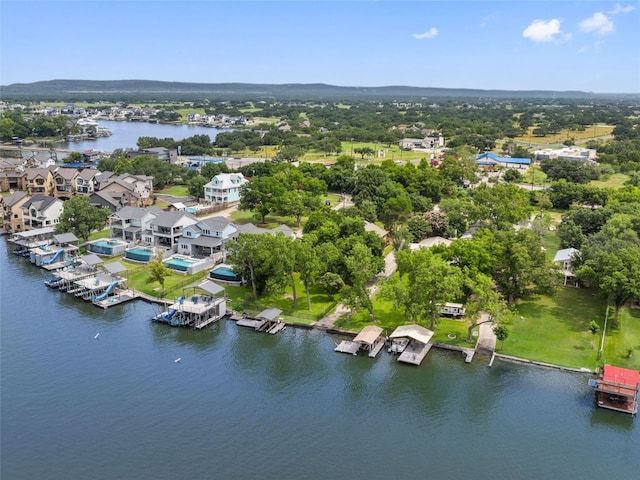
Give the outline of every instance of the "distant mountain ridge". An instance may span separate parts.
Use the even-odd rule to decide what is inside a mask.
[[[192,100],[222,98],[236,99],[241,98],[263,98],[304,99],[377,98],[388,100],[395,100],[443,97],[462,98],[559,98],[587,99],[638,96],[633,94],[601,94],[579,91],[556,91],[534,90],[523,91],[397,86],[365,87],[346,86],[337,86],[319,83],[305,84],[199,83],[157,81],[147,80],[68,80],[60,79],[30,83],[18,83],[0,87],[0,99],[13,99],[70,100],[128,99],[133,98],[141,100]]]

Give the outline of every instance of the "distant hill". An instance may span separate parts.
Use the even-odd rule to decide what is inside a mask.
[[[253,99],[268,98],[309,100],[320,99],[328,100],[351,99],[410,100],[448,97],[455,98],[498,98],[531,99],[560,98],[581,99],[638,97],[638,95],[622,95],[600,94],[578,91],[545,91],[541,90],[521,91],[442,88],[399,86],[365,87],[346,87],[323,84],[261,84],[239,83],[195,83],[140,80],[95,81],[91,80],[51,80],[24,84],[19,83],[0,87],[0,96],[3,100],[14,99],[73,101],[121,100],[154,101],[166,100],[179,101],[193,101],[207,99]]]

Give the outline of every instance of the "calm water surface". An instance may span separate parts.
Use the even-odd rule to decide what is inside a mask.
[[[80,142],[68,142],[55,143],[54,147],[80,151],[91,149],[112,152],[117,149],[137,149],[137,141],[139,137],[173,138],[175,140],[179,140],[197,135],[208,135],[212,142],[218,133],[225,130],[207,127],[191,125],[154,124],[145,122],[128,122],[99,120],[98,125],[109,129],[113,134],[109,137],[104,137],[93,140],[88,140]]]
[[[319,332],[290,328],[278,336],[259,334],[224,320],[198,333],[149,322],[157,307],[139,301],[105,311],[44,286],[41,270],[9,252],[11,248],[0,241],[1,388],[1,479],[130,479],[291,478],[442,478],[451,479],[640,478],[640,429],[637,418],[593,408],[593,396],[582,375],[497,362],[492,369],[482,357],[469,365],[457,354],[433,349],[421,367],[401,365],[383,351],[377,360],[333,353],[335,337]]]

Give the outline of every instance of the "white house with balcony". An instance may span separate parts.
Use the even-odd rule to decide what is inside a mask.
[[[178,253],[198,257],[203,257],[208,256],[215,257],[218,252],[219,259],[223,259],[225,243],[229,240],[237,237],[238,228],[223,217],[217,216],[200,220],[197,224],[188,226],[184,228],[178,243]]]
[[[21,205],[22,212],[24,231],[49,227],[54,227],[58,222],[64,208],[64,204],[62,200],[56,198],[51,196],[41,195],[38,194],[33,196]]]
[[[574,248],[566,248],[557,251],[554,257],[553,261],[561,270],[564,277],[564,286],[570,284],[574,286],[578,286],[578,282],[572,266],[573,263],[580,254],[580,251]]]
[[[181,211],[174,211],[170,212],[160,212],[150,223],[151,230],[142,233],[143,241],[154,246],[158,246],[163,247],[175,252],[184,229],[190,226],[198,224],[198,220],[191,214]]]
[[[205,201],[210,203],[217,204],[232,203],[240,200],[240,188],[249,181],[242,174],[232,173],[222,173],[213,177],[211,181],[204,186]]]

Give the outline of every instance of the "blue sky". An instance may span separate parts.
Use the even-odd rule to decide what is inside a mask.
[[[346,86],[402,85],[432,87],[522,90],[578,90],[605,93],[640,93],[640,1],[456,1],[215,1],[52,1],[0,1],[0,85],[56,79],[84,79],[95,80],[140,79],[212,83],[225,82],[262,83],[323,83]]]

